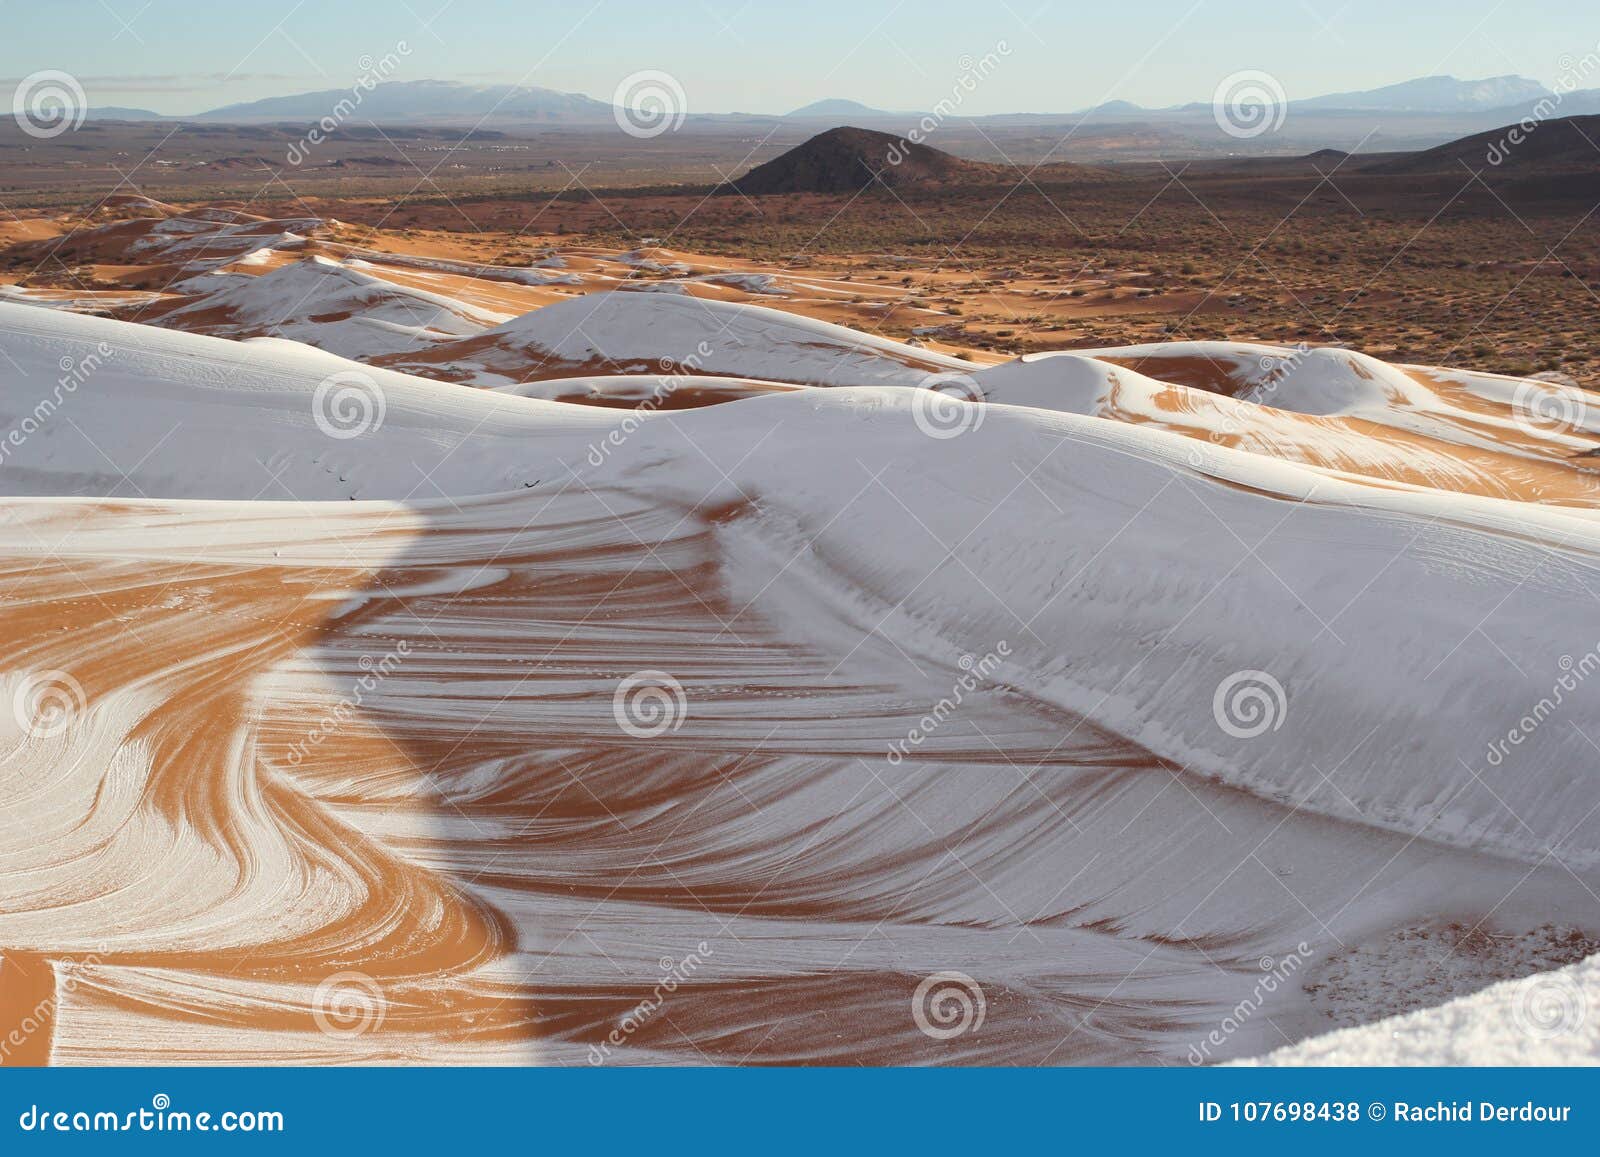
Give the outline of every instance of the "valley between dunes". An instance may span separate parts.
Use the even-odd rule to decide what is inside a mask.
[[[88,288],[0,287],[0,612],[8,647],[0,692],[0,1059],[8,1063],[1193,1064],[1245,1059],[1568,1063],[1598,1056],[1600,894],[1600,414],[1573,384],[1382,361],[1352,349],[1195,341],[1004,357],[876,336],[862,286],[659,248],[560,247],[527,266],[489,266],[327,222],[123,198],[71,240]],[[45,256],[67,228],[45,223],[6,238],[13,254]]]

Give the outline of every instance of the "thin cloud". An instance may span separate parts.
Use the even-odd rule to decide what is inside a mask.
[[[304,76],[265,73],[245,74],[206,73],[154,75],[79,74],[75,77],[79,83],[87,87],[112,88],[119,92],[138,93],[189,93],[212,89],[224,85],[234,85],[248,83],[303,83],[311,79]],[[25,78],[21,76],[0,77],[0,86],[11,86],[21,83]]]

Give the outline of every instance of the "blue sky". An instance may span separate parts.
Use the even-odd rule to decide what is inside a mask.
[[[1291,99],[1445,72],[1466,78],[1518,72],[1552,84],[1568,60],[1595,50],[1600,40],[1600,5],[1590,0],[1101,0],[1089,3],[1026,0],[805,0],[801,4],[747,0],[343,0],[0,0],[0,78],[9,84],[38,69],[62,69],[81,81],[91,105],[130,105],[175,114],[296,91],[349,87],[362,73],[363,59],[379,59],[403,40],[410,50],[391,78],[534,84],[609,99],[622,77],[641,69],[665,69],[683,85],[691,112],[782,112],[820,97],[849,97],[887,108],[929,107],[950,92],[965,63],[1006,46],[1010,54],[963,104],[966,112],[1065,111],[1112,98],[1155,106],[1209,98],[1219,79],[1239,69],[1264,69],[1276,76]]]

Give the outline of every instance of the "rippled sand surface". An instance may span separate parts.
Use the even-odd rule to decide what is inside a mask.
[[[1600,419],[1572,386],[1378,362],[1353,351],[1194,343],[1041,356],[985,367],[716,295],[615,292],[606,283],[535,286],[420,261],[385,272],[349,253],[302,267],[295,243],[318,225],[221,216],[117,223],[101,243],[192,270],[164,301],[94,305],[141,321],[82,316],[83,301],[0,304],[1,424],[17,433],[0,462],[0,679],[0,1058],[9,1063],[1200,1063],[1261,1054],[1362,1016],[1361,992],[1401,989],[1416,966],[1447,996],[1453,948],[1419,962],[1371,947],[1441,920],[1480,930],[1462,986],[1570,963],[1558,951],[1600,928],[1597,705]],[[287,270],[310,302],[252,293],[256,281]]]

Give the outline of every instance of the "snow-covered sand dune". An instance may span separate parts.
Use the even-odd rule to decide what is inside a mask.
[[[509,319],[441,294],[393,284],[353,266],[317,255],[257,275],[216,270],[181,283],[192,295],[147,305],[138,310],[140,321],[200,333],[237,337],[265,336],[287,338],[363,360],[417,348],[430,343],[477,334]]]
[[[1570,387],[1392,366],[1347,352],[1195,344],[1033,358],[988,368],[768,309],[670,294],[614,292],[572,298],[494,326],[382,350],[287,300],[302,340],[238,340],[0,303],[0,613],[10,645],[0,723],[0,912],[1,1014],[17,1024],[51,999],[34,1047],[58,1063],[169,1061],[1196,1063],[1263,1054],[1337,1024],[1374,1020],[1421,969],[1442,998],[1587,952],[1600,922],[1600,691],[1600,530],[1586,396]],[[348,266],[276,264],[262,275],[201,273],[247,295],[279,275],[347,278]],[[408,296],[478,326],[474,309]],[[1429,940],[1440,920],[1469,932]]]
[[[468,340],[380,359],[383,366],[483,385],[562,376],[672,372],[748,377],[812,386],[921,384],[930,374],[969,371],[970,363],[836,325],[756,306],[672,294],[620,291],[586,294],[532,312]]]

